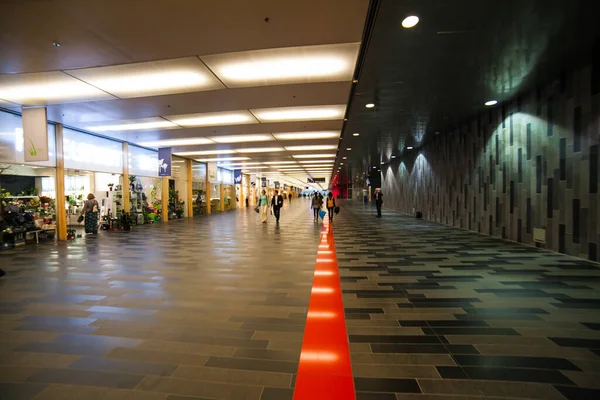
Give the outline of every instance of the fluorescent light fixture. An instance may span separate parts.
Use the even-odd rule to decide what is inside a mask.
[[[258,50],[211,55],[201,57],[202,61],[230,88],[240,87],[302,83],[341,81],[351,81],[359,47],[358,43],[294,47]]]
[[[190,138],[188,139],[181,139],[159,140],[155,141],[143,142],[138,143],[139,145],[147,147],[153,147],[157,148],[162,147],[172,147],[176,146],[197,145],[202,145],[214,143],[210,140],[205,138]]]
[[[357,137],[358,136],[361,134],[357,133],[353,133],[353,136]]]
[[[251,110],[252,114],[261,122],[305,121],[310,120],[333,120],[342,119],[344,115],[346,107],[345,105],[332,105],[328,106],[316,106],[294,107],[273,108],[261,109],[255,109]]]
[[[219,162],[219,165],[224,166],[229,166],[234,167],[241,166],[239,167],[256,165],[261,165],[261,163],[259,162],[240,162],[236,163],[224,162],[223,163]]]
[[[344,163],[340,163],[340,165],[344,165]]]
[[[282,168],[281,167],[280,172],[284,172],[299,171],[304,171],[304,168]]]
[[[132,120],[120,121],[116,124],[104,125],[93,125],[85,127],[84,129],[94,132],[114,132],[123,131],[142,130],[165,129],[175,129],[180,127],[170,121],[168,121],[158,117],[154,118],[148,118]]]
[[[392,160],[393,159],[397,157],[394,155],[391,156]]]
[[[222,158],[209,158],[197,159],[194,161],[205,162],[215,162],[234,161],[239,161],[250,160],[250,158],[248,157],[224,157]],[[182,153],[177,153],[180,154]]]
[[[280,152],[285,150],[284,148],[280,147],[264,147],[262,148],[246,148],[236,149],[235,151],[239,153],[257,153],[276,152]]]
[[[240,111],[232,111],[208,113],[167,116],[164,118],[181,126],[187,127],[198,126],[219,126],[228,125],[251,124],[259,123],[249,112],[245,110]]]
[[[381,161],[381,165],[385,164],[385,162],[383,161]]]
[[[302,165],[302,167],[307,168],[315,168],[324,167],[328,167],[332,168],[333,166],[333,162],[330,164],[318,164]]]
[[[406,146],[407,150],[412,150],[413,148],[413,146],[407,146],[407,148]]]
[[[268,166],[260,165],[256,165],[252,166],[247,166],[244,168],[251,169],[260,169],[269,168]]]
[[[132,98],[139,97],[222,89],[226,88],[208,69],[196,56],[187,58],[176,59],[109,66],[66,71],[67,73],[97,88],[121,98]]]
[[[246,142],[269,141],[273,141],[276,139],[270,134],[249,134],[245,135],[236,135],[218,136],[210,137],[210,139],[217,143],[241,143]]]
[[[375,104],[373,103],[369,103],[364,106],[367,108],[374,108],[375,106]]]
[[[417,25],[419,21],[419,18],[416,16],[407,16],[402,22],[402,26],[405,28],[411,28]]]
[[[293,158],[300,159],[319,158],[335,158],[336,156],[336,154],[300,154],[296,155],[292,155]]]
[[[297,161],[302,164],[306,164],[325,163],[329,163],[333,164],[334,162],[334,160],[330,160],[325,159],[321,160],[316,160],[310,159],[309,160],[305,160]]]
[[[174,154],[182,156],[203,155],[213,155],[228,154],[232,154],[237,152],[234,150],[206,150],[204,151],[198,151],[180,152],[174,153]]]
[[[316,151],[329,150],[333,150],[337,149],[337,145],[306,145],[304,146],[287,146],[284,148],[288,151]]]
[[[263,164],[270,165],[287,164],[295,164],[298,162],[294,161],[272,161],[268,162],[263,162]]]
[[[490,100],[486,102],[485,101],[485,106],[492,106],[497,104],[499,102],[496,100]],[[0,96],[1,98],[1,94],[0,92]]]
[[[348,158],[344,156],[343,159],[346,160]]]
[[[345,149],[348,151],[351,151],[352,149],[350,147]]]
[[[295,140],[316,139],[320,139],[339,138],[341,132],[337,131],[318,131],[314,132],[302,132],[280,133],[272,134],[278,140]]]
[[[49,72],[25,74],[8,74],[0,75],[0,98],[10,102],[26,106],[32,106],[73,102],[94,101],[116,99],[115,97],[101,90],[59,71]]]

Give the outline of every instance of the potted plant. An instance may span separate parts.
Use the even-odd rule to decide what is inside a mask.
[[[76,230],[74,229],[67,229],[67,240],[71,240],[75,239],[76,235]]]
[[[114,184],[112,183],[110,183],[106,186],[108,186],[110,191],[113,191],[113,188]]]

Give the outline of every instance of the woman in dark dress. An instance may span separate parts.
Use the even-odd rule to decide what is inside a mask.
[[[96,235],[98,232],[98,222],[99,206],[97,201],[92,193],[87,195],[87,200],[84,204],[82,214],[85,218],[85,230],[86,234],[92,234]]]

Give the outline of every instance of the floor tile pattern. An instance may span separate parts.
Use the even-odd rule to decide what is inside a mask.
[[[321,228],[313,222],[307,203],[299,201],[284,207],[280,224],[276,226],[272,217],[265,226],[251,209],[136,228],[130,233],[104,232],[96,238],[82,238],[66,243],[39,245],[16,251],[0,252],[0,264],[9,274],[0,281],[0,400],[49,400],[64,399],[111,400],[292,399]]]
[[[341,212],[334,220],[334,230],[355,384],[359,400],[384,399],[568,399],[600,399],[600,265],[595,263],[429,222],[386,211],[379,220],[373,207],[356,202],[341,202]]]

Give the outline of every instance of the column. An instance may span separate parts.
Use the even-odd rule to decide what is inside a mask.
[[[164,222],[168,221],[168,216],[169,194],[169,177],[162,177],[162,182],[161,205],[161,213],[162,221]]]
[[[58,240],[67,240],[67,211],[65,207],[65,179],[64,158],[63,135],[63,127],[61,124],[57,124],[55,134],[56,142],[55,140],[56,154],[56,175],[55,179],[56,185],[56,219]]]
[[[192,170],[192,160],[186,160],[187,178],[188,182],[187,187],[187,200],[186,198],[187,215],[189,217],[193,217],[193,193]]]
[[[207,196],[205,196],[207,208],[207,214],[211,214],[211,201],[210,196],[211,192],[211,188],[208,170],[208,164],[206,164],[205,188],[206,195]]]
[[[130,193],[129,170],[129,156],[128,143],[124,142],[122,147],[123,157],[123,173],[122,184],[123,188],[122,192],[123,198],[123,207],[124,213],[130,213]]]
[[[219,187],[220,189],[220,210],[223,212],[225,210],[224,191],[224,187],[223,183],[220,183]]]

